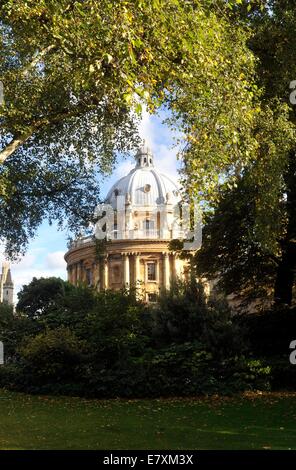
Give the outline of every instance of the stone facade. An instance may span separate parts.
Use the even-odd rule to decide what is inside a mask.
[[[156,301],[159,291],[163,288],[168,289],[172,280],[176,278],[186,278],[188,271],[188,266],[186,262],[178,257],[177,253],[169,251],[169,243],[172,238],[180,237],[179,229],[173,214],[175,205],[180,201],[178,188],[171,180],[156,170],[154,166],[153,156],[148,148],[144,147],[136,154],[136,166],[128,175],[117,182],[110,190],[105,201],[114,211],[112,222],[107,231],[111,236],[105,245],[103,253],[97,253],[96,242],[93,237],[80,238],[73,242],[65,256],[68,272],[68,280],[75,285],[82,283],[92,286],[99,290],[109,289],[118,290],[125,288],[136,287],[139,295],[147,301],[152,302]],[[120,203],[124,217],[124,221],[119,220],[119,207]]]

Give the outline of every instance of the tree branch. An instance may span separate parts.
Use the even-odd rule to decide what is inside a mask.
[[[23,75],[26,76],[27,76],[30,70],[35,67],[40,60],[49,52],[53,49],[57,47],[56,44],[52,44],[41,50],[39,54],[37,54],[35,58],[27,65],[23,71]]]
[[[5,148],[5,149],[0,152],[0,164],[3,164],[7,158],[11,155],[21,146],[30,138],[33,132],[33,130],[30,132],[28,132],[14,138],[13,139]]]
[[[91,100],[88,102],[80,103],[73,109],[65,110],[65,109],[53,115],[49,116],[42,120],[36,121],[22,134],[15,136],[12,140],[0,153],[0,164],[3,164],[8,157],[10,156],[30,138],[37,131],[43,128],[49,127],[67,119],[73,117],[77,117],[81,116],[87,112],[97,108],[100,102],[96,97],[91,97]]]

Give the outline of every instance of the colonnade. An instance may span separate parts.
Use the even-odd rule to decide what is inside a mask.
[[[140,283],[147,283],[148,281],[146,268],[145,270],[144,279],[142,278],[140,264],[141,257],[145,257],[146,253],[134,252],[121,252],[123,280],[123,286],[128,289],[131,285],[131,271],[133,271],[133,275],[134,283],[136,286]],[[156,271],[157,275],[155,280],[159,287],[163,287],[169,289],[172,277],[180,277],[181,273],[177,253],[161,252],[162,260],[162,282],[160,282],[160,257],[158,256],[151,260],[156,262]],[[111,288],[112,286],[110,282],[110,255],[106,255],[105,257],[92,263],[91,267],[92,273],[93,284],[100,290]],[[80,282],[85,282],[85,268],[82,260],[72,264],[68,268],[68,279],[72,284],[76,285]],[[149,259],[145,258],[145,263],[149,263]]]

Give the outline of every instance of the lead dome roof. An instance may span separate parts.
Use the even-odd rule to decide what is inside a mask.
[[[135,207],[146,207],[153,208],[160,204],[169,204],[176,205],[180,200],[180,195],[177,185],[168,177],[154,167],[154,158],[152,152],[147,146],[143,145],[138,151],[135,156],[136,166],[127,175],[120,179],[112,186],[107,195],[106,202],[112,205],[112,207],[116,208],[118,196],[124,196],[125,202]]]

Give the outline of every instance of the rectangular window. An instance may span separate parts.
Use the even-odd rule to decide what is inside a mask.
[[[112,281],[115,283],[119,283],[120,281],[120,267],[118,265],[114,265],[116,266],[113,266],[112,273]]]
[[[146,231],[153,230],[154,230],[154,220],[146,219],[144,222],[144,228]]]
[[[156,263],[154,262],[152,262],[147,264],[147,275],[148,281],[156,281]]]

